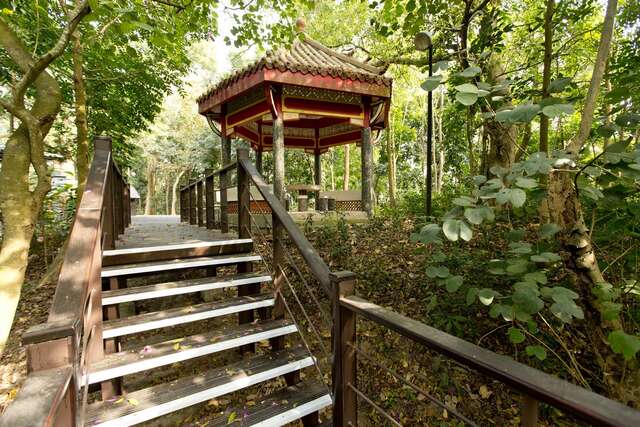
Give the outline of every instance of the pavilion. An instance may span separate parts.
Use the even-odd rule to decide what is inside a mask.
[[[262,152],[273,151],[274,163],[274,194],[282,200],[284,196],[284,148],[302,149],[314,155],[314,178],[316,185],[320,185],[322,176],[320,156],[332,147],[355,143],[361,146],[362,163],[362,208],[371,214],[373,195],[372,163],[373,159],[372,133],[384,129],[388,121],[392,83],[390,78],[383,76],[384,70],[332,50],[301,33],[291,48],[268,52],[262,58],[233,74],[208,90],[198,99],[199,113],[206,117],[214,130],[220,134],[222,142],[222,163],[227,164],[231,159],[230,138],[241,138],[249,142],[256,155],[256,166],[262,173]]]

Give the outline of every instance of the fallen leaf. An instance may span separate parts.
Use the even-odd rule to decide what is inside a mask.
[[[139,403],[137,399],[133,398],[129,398],[128,400],[127,398],[128,403],[132,405],[133,406],[137,406]]]
[[[484,399],[487,399],[494,393],[488,389],[486,385],[482,385],[479,389],[479,393],[483,400]]]

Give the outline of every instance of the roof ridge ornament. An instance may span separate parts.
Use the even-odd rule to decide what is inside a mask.
[[[297,34],[301,34],[304,35],[305,33],[306,26],[306,22],[304,18],[299,16],[296,20],[295,25],[295,29]]]

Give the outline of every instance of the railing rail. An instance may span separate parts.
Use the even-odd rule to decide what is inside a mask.
[[[107,137],[95,137],[94,142],[94,154],[87,180],[71,229],[54,296],[47,321],[30,329],[23,335],[22,340],[27,349],[27,365],[28,375],[22,390],[0,419],[0,426],[21,426],[78,425],[81,421],[83,406],[80,380],[90,364],[103,358],[101,284],[102,250],[114,248],[116,239],[131,221],[129,194],[129,188],[113,159],[111,139]],[[36,408],[25,413],[25,407]]]

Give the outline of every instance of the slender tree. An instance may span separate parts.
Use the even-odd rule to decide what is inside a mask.
[[[79,23],[91,11],[87,1],[81,1],[76,6],[65,23],[56,42],[50,50],[35,58],[5,18],[0,16],[0,44],[21,74],[13,88],[10,98],[0,98],[0,105],[20,120],[20,125],[11,134],[6,144],[0,172],[0,208],[4,223],[4,233],[0,255],[0,298],[3,302],[3,309],[0,315],[0,353],[4,350],[19,299],[27,265],[30,245],[39,213],[45,196],[50,188],[50,177],[44,154],[44,140],[59,112],[62,98],[59,84],[48,71],[48,67],[62,55]],[[36,182],[34,189],[30,189],[29,174],[30,166],[35,170]],[[34,101],[27,106],[27,92],[33,89]]]

